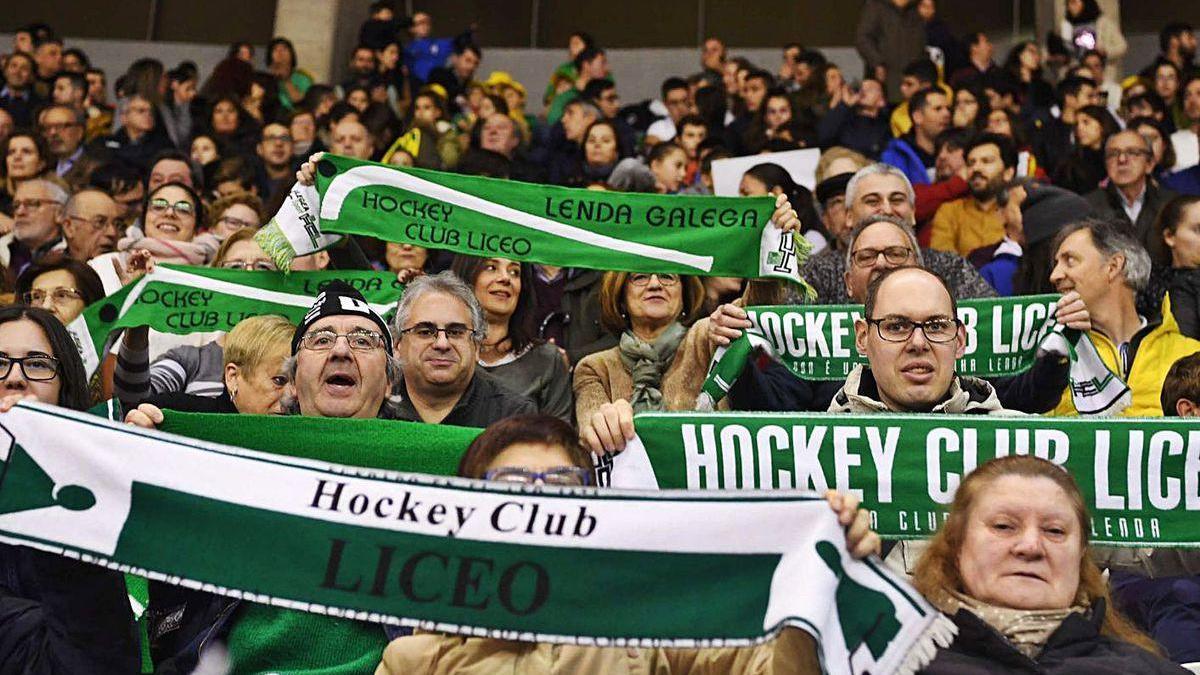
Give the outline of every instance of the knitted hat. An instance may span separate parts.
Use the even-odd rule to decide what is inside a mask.
[[[825,203],[834,197],[845,194],[850,179],[854,176],[854,172],[847,172],[826,178],[816,186],[815,193],[817,199],[817,203],[824,207]]]
[[[317,297],[313,305],[303,318],[296,330],[291,343],[291,354],[296,355],[301,339],[313,324],[326,317],[344,315],[361,316],[370,320],[376,324],[389,345],[392,343],[391,333],[384,319],[369,306],[360,292],[341,280],[334,280],[327,284]]]
[[[1027,187],[1027,195],[1021,206],[1023,228],[1027,247],[1051,238],[1065,225],[1087,216],[1089,212],[1089,204],[1076,193],[1054,186],[1035,183]]]

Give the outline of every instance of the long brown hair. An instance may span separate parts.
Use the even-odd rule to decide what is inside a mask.
[[[971,513],[979,497],[997,480],[1006,476],[1018,476],[1030,478],[1045,478],[1054,482],[1066,495],[1076,516],[1081,540],[1081,553],[1077,599],[1083,599],[1093,606],[1102,598],[1107,606],[1101,633],[1114,639],[1133,644],[1160,656],[1162,651],[1151,638],[1136,628],[1114,605],[1107,583],[1089,553],[1090,516],[1082,494],[1071,475],[1050,461],[1027,455],[1016,455],[994,459],[980,466],[968,475],[958,487],[947,518],[916,565],[913,576],[914,586],[928,599],[950,590],[966,592],[958,563]]]

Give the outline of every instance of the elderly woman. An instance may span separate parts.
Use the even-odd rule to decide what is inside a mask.
[[[125,403],[137,403],[152,395],[179,392],[208,397],[220,397],[225,391],[223,345],[227,335],[220,333],[201,344],[184,344],[165,351],[151,363],[148,349],[138,347],[147,343],[148,327],[143,326],[128,329],[121,343],[114,375],[114,392]],[[244,229],[233,233],[222,243],[211,266],[224,269],[273,272],[277,269],[274,263],[253,238],[254,230]]]
[[[418,632],[390,642],[375,675],[410,673],[437,675],[456,673],[567,673],[615,675],[639,673],[669,673],[699,675],[711,673],[790,673],[822,673],[811,638],[801,630],[788,628],[772,641],[754,648],[681,649],[575,646]],[[525,415],[506,418],[490,425],[468,448],[459,463],[459,476],[514,483],[577,487],[594,485],[594,469],[591,455],[581,446],[573,429],[559,419],[544,415]],[[826,497],[846,531],[848,549],[858,559],[879,551],[879,539],[869,530],[869,517],[853,497],[829,492]]]
[[[161,409],[167,409],[193,412],[283,415],[282,398],[288,386],[288,379],[283,370],[283,365],[290,352],[290,343],[296,327],[283,316],[263,315],[243,319],[225,336],[223,351],[219,356],[222,390],[215,396],[204,396],[178,391],[160,393],[150,397],[126,415],[126,422],[151,429],[162,421]]]
[[[1158,656],[1158,647],[1112,607],[1108,585],[1090,556],[1088,538],[1091,521],[1082,495],[1073,478],[1057,464],[1030,456],[1009,456],[986,463],[967,476],[957,490],[948,518],[930,543],[915,570],[914,583],[919,591],[958,625],[958,638],[923,671],[926,675],[1017,672],[1058,673],[1185,673],[1180,667]]]
[[[79,316],[86,306],[105,297],[102,283],[94,270],[83,263],[67,257],[62,252],[51,252],[30,265],[19,277],[16,284],[16,294],[27,306],[44,308],[66,325]]]
[[[18,671],[38,675],[70,673],[122,674],[138,672],[138,652],[130,604],[122,574],[25,547],[0,544],[0,664],[12,664]],[[0,381],[3,387],[0,412],[6,412],[20,400],[31,400],[81,411],[90,405],[85,370],[72,338],[57,317],[38,307],[13,306],[0,309]]]
[[[451,270],[471,287],[484,312],[488,324],[485,341],[480,345],[478,360],[480,366],[510,388],[534,401],[539,411],[569,423],[573,420],[570,374],[558,348],[551,344],[536,339],[536,328],[532,325],[535,308],[533,266],[502,258],[478,258],[460,255],[455,257]]]
[[[691,388],[691,381],[704,379],[704,370],[695,368],[681,368],[686,352],[702,347],[698,338],[686,340],[688,326],[697,316],[706,294],[699,278],[668,274],[607,272],[601,281],[600,300],[602,325],[620,336],[619,346],[584,357],[578,364],[575,373],[576,420],[582,430],[601,405],[621,399],[629,400],[635,411],[652,410],[687,410],[693,408],[695,400]]]

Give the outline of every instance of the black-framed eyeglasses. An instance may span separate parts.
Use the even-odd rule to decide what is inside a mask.
[[[369,352],[383,347],[385,341],[383,336],[378,332],[366,330],[357,330],[346,333],[340,333],[330,330],[318,330],[306,334],[299,340],[302,347],[311,351],[331,351],[339,338],[345,337],[352,351]]]
[[[435,341],[440,333],[445,333],[447,339],[451,341],[461,341],[475,336],[476,331],[464,324],[458,323],[453,323],[443,327],[438,326],[430,322],[422,322],[400,331],[401,335],[410,335],[422,341]]]
[[[958,334],[959,320],[943,317],[935,317],[922,322],[918,322],[904,317],[885,317],[876,319],[867,319],[867,323],[874,325],[880,338],[886,341],[898,343],[905,342],[911,338],[915,330],[919,327],[927,340],[936,343],[945,343],[954,340]]]
[[[537,472],[518,467],[502,467],[490,470],[484,474],[484,479],[490,480],[526,484],[535,484],[539,482],[546,485],[567,486],[586,486],[591,484],[592,471],[583,468],[572,466],[561,466],[551,468],[543,472]]]
[[[195,212],[195,206],[190,202],[182,200],[174,203],[173,204],[166,199],[160,198],[156,198],[149,201],[149,211],[156,214],[162,214],[170,210],[176,214],[182,216],[193,216]]]
[[[647,286],[650,282],[652,277],[656,277],[661,285],[665,287],[669,287],[677,285],[680,279],[679,275],[673,274],[654,274],[634,273],[629,276],[629,282],[632,286],[639,287]]]
[[[861,268],[869,267],[875,263],[881,254],[889,264],[900,265],[910,260],[912,256],[912,249],[902,246],[891,246],[882,249],[868,248],[863,248],[853,252],[851,257],[855,265]]]
[[[59,362],[57,358],[41,355],[32,355],[23,357],[0,356],[0,380],[8,378],[14,364],[18,364],[25,379],[31,381],[46,381],[55,379],[59,372]]]

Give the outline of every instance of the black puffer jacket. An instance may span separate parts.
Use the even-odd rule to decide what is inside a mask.
[[[123,577],[117,572],[24,547],[0,544],[0,675],[133,675],[139,672],[140,661],[135,627]]]
[[[1187,671],[1175,664],[1131,644],[1114,640],[1099,633],[1106,609],[1103,601],[1098,601],[1089,615],[1071,614],[1050,637],[1043,651],[1034,659],[1027,658],[1001,635],[973,613],[961,609],[953,618],[959,631],[953,645],[939,652],[933,662],[922,671],[922,675],[1004,675],[1017,674],[1062,675],[1186,675]]]

